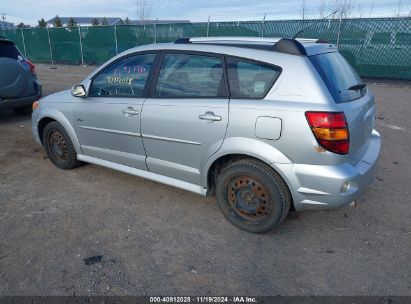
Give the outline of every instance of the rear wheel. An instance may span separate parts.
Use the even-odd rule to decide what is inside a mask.
[[[71,141],[68,135],[62,126],[57,122],[51,122],[45,126],[43,133],[43,144],[46,150],[47,155],[53,164],[58,168],[67,170],[72,169],[77,167],[82,163],[77,160],[77,154]]]
[[[217,203],[224,216],[234,225],[239,228],[252,233],[261,233],[269,231],[279,225],[286,216],[290,208],[291,202],[291,197],[288,188],[280,176],[272,169],[268,166],[258,161],[246,159],[234,163],[224,168],[218,178],[216,187]]]

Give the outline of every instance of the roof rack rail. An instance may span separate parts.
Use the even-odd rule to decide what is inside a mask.
[[[281,38],[238,37],[217,37],[197,38],[183,37],[175,40],[174,44],[189,44],[193,43],[198,44],[209,44],[230,46],[237,47],[243,47],[257,49],[264,49],[287,54],[303,56],[307,56],[306,48],[301,43],[324,43],[324,41],[320,41],[317,39],[303,39]]]

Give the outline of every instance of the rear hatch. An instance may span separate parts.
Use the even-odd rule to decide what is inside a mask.
[[[314,55],[309,57],[328,89],[334,100],[345,114],[348,123],[350,135],[350,141],[349,158],[351,164],[356,164],[364,154],[369,146],[370,136],[375,125],[375,104],[373,96],[368,90],[365,84],[354,70],[339,52],[330,52]]]
[[[0,38],[0,100],[3,99],[16,98],[30,96],[38,93],[39,88],[35,80],[36,78],[29,62],[24,59],[21,53],[12,41]]]

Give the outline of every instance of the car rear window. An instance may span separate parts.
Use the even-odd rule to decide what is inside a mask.
[[[12,42],[6,41],[1,41],[0,39],[0,58],[5,57],[15,59],[17,60],[19,55],[21,55],[17,48],[16,47]]]
[[[365,88],[359,89],[350,89],[352,87],[363,83],[361,79],[358,75],[341,54],[337,52],[331,52],[333,53],[328,53],[310,56],[310,60],[318,72],[330,92],[336,103],[341,103],[357,99],[365,95],[366,90]]]
[[[279,76],[281,72],[281,68],[269,65],[264,63],[238,58],[228,57],[227,60],[228,71],[230,90],[230,98],[247,99],[263,99],[273,85],[276,80]]]

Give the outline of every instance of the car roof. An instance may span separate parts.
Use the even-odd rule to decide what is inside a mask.
[[[334,45],[320,39],[300,38],[295,39],[276,37],[269,38],[255,37],[198,37],[196,38],[185,38],[179,39],[174,43],[208,44],[217,45],[223,45],[237,47],[242,47],[256,49],[260,49],[268,51],[274,51],[291,54],[292,55],[303,55],[310,56],[330,52],[337,51],[337,49]]]
[[[240,49],[253,49],[254,54],[267,55],[268,52],[273,52],[277,54],[281,54],[304,56],[311,56],[324,53],[337,52],[338,50],[333,44],[317,39],[300,38],[296,39],[282,38],[239,37],[205,37],[189,38],[178,38],[174,43],[165,43],[146,45],[127,50],[125,53],[131,53],[144,50],[183,50],[187,51],[191,50],[234,55],[237,53],[244,53]]]
[[[5,37],[0,35],[0,44],[7,45],[14,45],[15,43],[11,40],[6,39]]]

